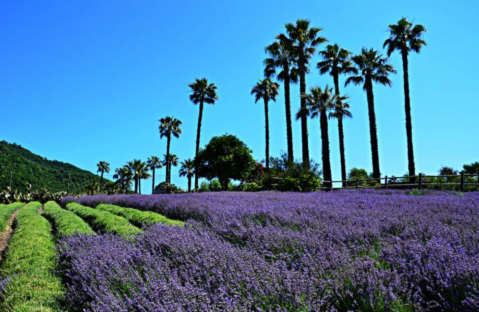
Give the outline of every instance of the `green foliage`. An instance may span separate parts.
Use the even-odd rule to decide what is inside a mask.
[[[206,192],[210,191],[209,188],[209,186],[207,182],[203,182],[200,184],[199,191],[200,192]]]
[[[465,174],[479,174],[479,162],[475,162],[468,165],[467,164],[463,166]]]
[[[54,201],[59,203],[63,197],[67,195],[67,192],[62,192],[52,193],[45,189],[41,189],[41,190],[37,192],[25,193],[18,192],[17,190],[11,191],[8,186],[7,189],[0,192],[0,203],[4,203],[7,204],[15,202],[23,202],[38,201],[42,203],[45,203],[49,201]]]
[[[100,210],[105,211],[123,217],[129,221],[133,224],[139,227],[148,226],[158,223],[162,223],[170,225],[184,226],[184,222],[175,220],[171,220],[164,216],[160,214],[154,212],[148,211],[143,211],[131,208],[125,208],[113,205],[105,204],[99,204],[96,208]]]
[[[17,202],[18,203],[13,203],[9,205],[0,205],[0,231],[6,230],[5,229],[10,218],[13,213],[17,210],[23,206],[23,203]]]
[[[261,186],[254,182],[249,182],[251,183],[247,183],[240,185],[240,190],[246,192],[256,192],[261,190],[262,189]]]
[[[154,194],[177,194],[184,193],[184,191],[180,188],[178,187],[174,184],[170,184],[166,182],[162,182],[156,186],[154,190]]]
[[[19,145],[7,143],[6,141],[0,141],[0,190],[5,189],[9,186],[10,176],[10,169],[13,173],[12,184],[12,189],[23,193],[30,191],[28,185],[31,185],[31,191],[37,191],[44,188],[52,192],[67,191],[69,176],[70,174],[70,193],[77,194],[82,192],[87,181],[92,180],[99,181],[99,177],[90,172],[78,168],[70,164],[57,161],[52,161],[32,153]]]
[[[319,164],[310,159],[310,169],[305,169],[302,163],[298,160],[292,163],[289,163],[287,154],[283,153],[277,158],[271,158],[270,161],[271,166],[269,172],[264,172],[260,180],[261,185],[263,190],[273,190],[297,192],[310,192],[319,190],[321,185],[321,170]]]
[[[114,233],[120,235],[131,235],[140,232],[140,229],[134,226],[123,217],[117,216],[108,212],[86,207],[74,202],[70,202],[72,203],[67,204],[67,209],[73,212],[79,216],[87,222],[95,231],[99,232]]]
[[[51,227],[50,223],[39,214],[40,202],[31,202],[21,209],[16,219],[15,231],[10,241],[6,259],[2,266],[2,276],[10,278],[1,298],[0,311],[62,311],[61,304],[64,291],[60,278],[54,274],[56,253],[54,240],[50,233]]]
[[[254,162],[251,150],[247,148],[246,144],[233,135],[222,135],[224,136],[213,137],[204,149],[200,150],[196,159],[198,166],[198,173],[200,177],[204,177],[210,180],[217,177],[221,184],[223,190],[227,190],[228,184],[231,179],[236,180],[243,181],[247,179],[254,167]]]
[[[72,212],[61,208],[58,204],[52,201],[48,201],[44,206],[43,215],[54,224],[54,227],[56,231],[56,235],[60,238],[78,233],[85,234],[92,234],[93,232],[90,226],[78,216]]]
[[[209,191],[215,192],[216,191],[221,191],[222,189],[221,183],[220,183],[218,179],[214,179],[210,182],[209,187]]]

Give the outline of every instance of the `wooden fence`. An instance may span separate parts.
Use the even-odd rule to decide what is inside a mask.
[[[415,176],[389,177],[387,176],[379,178],[342,180],[336,181],[322,181],[322,190],[355,189],[369,188],[380,189],[417,189],[421,190],[428,187],[441,186],[445,186],[457,188],[459,191],[464,192],[468,186],[474,186],[479,188],[479,174],[468,174],[462,173],[457,175],[428,175],[420,174]],[[469,177],[473,178],[472,181],[467,179]],[[442,178],[442,181],[438,181],[437,178]],[[335,184],[341,184],[341,186],[335,186]]]

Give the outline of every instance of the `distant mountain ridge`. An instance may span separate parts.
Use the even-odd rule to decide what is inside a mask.
[[[37,155],[17,144],[4,141],[0,141],[0,190],[5,189],[10,183],[10,171],[12,171],[12,189],[23,192],[27,192],[27,182],[32,186],[31,190],[34,191],[45,188],[52,192],[67,191],[68,187],[68,182],[70,179],[70,193],[75,194],[83,192],[86,183],[92,180],[99,181],[99,177],[91,172],[81,169],[71,164],[53,160],[49,160],[44,157]]]

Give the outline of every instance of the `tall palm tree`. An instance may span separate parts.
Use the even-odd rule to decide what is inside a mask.
[[[344,118],[349,117],[351,118],[352,116],[351,112],[349,111],[350,105],[345,102],[348,98],[347,96],[335,96],[334,110],[329,113],[329,118],[336,118],[338,121],[338,126],[339,142],[340,150],[341,166],[342,186],[347,188],[347,176],[345,170],[346,170],[344,137],[343,122],[342,122]]]
[[[284,36],[277,36],[277,41],[265,48],[265,52],[270,56],[264,60],[265,69],[264,73],[267,78],[271,78],[276,77],[278,81],[284,82],[284,89],[287,135],[288,161],[291,165],[294,161],[293,136],[292,126],[290,88],[290,83],[297,83],[298,79],[298,71],[294,61],[294,51],[292,47],[292,42]]]
[[[164,155],[163,165],[168,167],[167,170],[170,176],[169,176],[168,180],[169,182],[167,183],[171,183],[171,167],[174,166],[176,167],[178,165],[179,161],[179,159],[177,155],[169,153],[171,154],[168,155]]]
[[[421,48],[427,45],[425,41],[421,38],[426,31],[426,28],[422,25],[413,25],[407,18],[403,18],[397,22],[399,23],[389,25],[390,36],[384,43],[383,47],[387,47],[387,55],[389,56],[396,50],[400,52],[402,57],[403,67],[404,90],[405,100],[406,129],[407,137],[408,164],[409,174],[411,176],[415,176],[415,167],[413,143],[412,132],[412,123],[409,84],[408,56],[410,51],[420,53]]]
[[[262,99],[264,101],[265,115],[265,148],[266,166],[266,170],[269,170],[269,115],[268,104],[270,100],[275,101],[278,94],[279,84],[271,81],[271,80],[267,78],[265,79],[261,79],[253,88],[251,92],[252,95],[255,95],[255,103]]]
[[[100,161],[97,165],[97,172],[101,173],[100,186],[100,192],[102,192],[103,184],[103,177],[105,172],[108,173],[110,172],[110,165],[108,162],[104,161]]]
[[[124,193],[128,184],[129,187],[132,177],[132,173],[131,168],[127,165],[123,166],[123,167],[115,169],[115,175],[112,177],[117,180],[119,181],[121,192]]]
[[[141,164],[139,168],[138,169],[138,182],[139,194],[141,194],[141,180],[150,178],[151,175],[149,173],[150,168],[146,162],[141,162]]]
[[[168,117],[170,116],[159,119],[160,124],[159,129],[160,134],[160,138],[167,137],[167,155],[166,159],[169,159],[170,152],[171,138],[172,136],[178,138],[182,131],[180,127],[183,123],[181,121],[173,117]],[[171,183],[171,178],[169,170],[170,166],[166,163],[166,183]]]
[[[352,83],[356,85],[363,84],[363,90],[365,90],[367,94],[369,121],[373,171],[373,178],[380,179],[379,151],[378,144],[376,118],[374,104],[373,82],[374,82],[384,85],[391,86],[391,82],[388,76],[391,73],[396,73],[392,65],[388,64],[388,59],[383,57],[377,50],[363,48],[361,54],[354,56],[352,59],[356,67],[354,74],[347,79],[345,85]]]
[[[347,50],[340,48],[338,44],[328,45],[325,50],[319,52],[320,56],[324,59],[316,65],[321,75],[329,73],[333,78],[336,96],[340,98],[339,79],[339,75],[351,73],[353,70],[353,66],[350,58],[351,52]],[[338,114],[334,116],[338,121],[338,125],[340,146],[341,175],[343,182],[343,187],[346,187],[347,174],[345,154],[343,124],[343,114]]]
[[[323,90],[319,87],[312,87],[309,94],[303,95],[307,105],[305,110],[300,110],[297,115],[298,119],[304,116],[311,116],[311,118],[319,117],[320,121],[321,138],[322,146],[322,158],[323,176],[325,183],[324,182],[325,187],[330,188],[332,185],[332,177],[330,157],[328,121],[327,113],[334,107],[334,100],[335,96],[332,94],[332,90],[327,85]]]
[[[156,156],[151,156],[151,157],[147,159],[147,164],[152,172],[152,194],[154,193],[155,183],[155,171],[156,169],[160,169],[162,168],[162,164],[160,158]]]
[[[188,180],[188,192],[191,192],[191,180],[194,175],[195,171],[195,165],[194,160],[190,159],[187,159],[182,162],[181,163],[181,167],[179,173],[179,174],[181,177],[186,176]]]
[[[300,84],[300,89],[301,109],[306,110],[306,101],[305,97],[306,91],[306,74],[309,73],[309,62],[315,52],[318,45],[327,41],[327,39],[318,35],[322,28],[310,27],[310,21],[303,19],[298,19],[295,24],[289,23],[285,25],[286,31],[286,35],[282,34],[277,38],[281,39],[286,39],[291,40],[298,68]],[[308,130],[307,125],[307,116],[301,116],[302,142],[302,148],[303,166],[308,169],[310,164],[309,157]]]
[[[213,83],[209,83],[207,79],[203,78],[204,79],[195,79],[195,82],[188,85],[191,89],[190,99],[195,105],[199,103],[199,113],[197,129],[197,134],[195,156],[195,160],[198,154],[200,146],[200,137],[202,121],[203,111],[204,105],[205,103],[209,104],[214,105],[218,99],[216,91],[218,87]],[[198,184],[199,178],[197,174],[195,174],[195,189],[198,189]],[[197,172],[197,170],[194,171]]]
[[[139,183],[139,173],[141,165],[141,160],[135,159],[134,160],[127,163],[127,166],[130,168],[131,172],[134,182],[134,192],[137,193],[138,193]]]

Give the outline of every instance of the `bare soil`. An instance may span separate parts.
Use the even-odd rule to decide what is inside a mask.
[[[16,210],[11,216],[4,231],[0,233],[0,263],[3,259],[5,249],[9,246],[8,245],[9,241],[12,235],[13,230],[12,226],[14,220],[18,214],[19,210]]]

